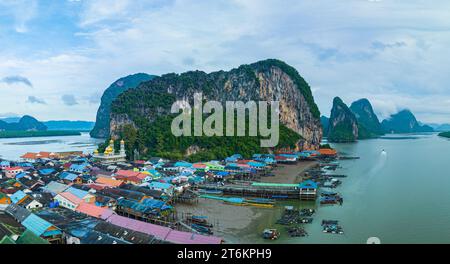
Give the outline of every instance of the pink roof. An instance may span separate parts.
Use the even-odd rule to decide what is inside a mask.
[[[69,192],[63,192],[59,194],[61,196],[71,202],[75,204],[80,204],[82,201],[82,199],[81,199]]]
[[[115,174],[119,176],[129,177],[136,176],[140,173],[138,172],[137,172],[130,170],[118,170]]]
[[[79,205],[75,210],[78,212],[83,213],[90,216],[98,218],[106,219],[107,218],[113,214],[113,211],[109,209],[100,207],[95,205],[83,202],[79,204]]]
[[[160,239],[174,243],[181,244],[220,244],[223,240],[219,237],[199,235],[192,233],[173,230],[169,228],[144,222],[113,214],[106,220],[115,225],[119,226],[143,233],[147,234],[152,235]]]
[[[144,222],[121,216],[117,215],[114,214],[107,219],[107,221],[115,225],[127,228],[136,231],[151,235],[152,235],[161,239],[165,239],[169,233],[171,229],[167,227],[160,226]]]

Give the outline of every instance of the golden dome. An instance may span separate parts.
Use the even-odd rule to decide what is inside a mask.
[[[122,139],[120,142],[120,144],[125,144],[125,141]]]
[[[99,152],[100,151],[96,150],[95,149],[94,154],[98,154]]]
[[[115,141],[111,139],[109,142],[111,144],[115,143],[113,142]]]

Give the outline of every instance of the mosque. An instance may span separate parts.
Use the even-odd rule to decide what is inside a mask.
[[[116,153],[114,147],[114,140],[110,140],[109,145],[105,150],[103,154],[100,154],[98,150],[94,150],[93,158],[97,161],[108,163],[115,162],[124,162],[126,161],[125,142],[123,139],[120,142],[120,149],[119,153]]]

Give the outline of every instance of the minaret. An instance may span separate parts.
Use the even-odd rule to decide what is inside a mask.
[[[126,156],[125,147],[125,141],[122,139],[120,142],[120,155],[122,156]]]
[[[111,139],[110,142],[111,154],[114,155],[115,153],[114,144],[114,140]]]

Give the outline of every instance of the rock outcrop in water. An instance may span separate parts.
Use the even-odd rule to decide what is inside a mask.
[[[327,134],[329,142],[353,142],[357,141],[359,132],[358,123],[356,118],[352,111],[346,105],[339,97],[335,97],[333,101],[333,106],[331,111],[331,115],[329,121],[328,130]]]
[[[383,129],[380,122],[378,118],[374,112],[371,103],[366,99],[361,99],[356,101],[351,104],[350,109],[354,114],[358,122],[359,130],[358,139],[373,138],[384,134]]]
[[[383,120],[382,125],[383,128],[386,133],[407,133],[428,132],[434,132],[433,128],[427,125],[420,125],[416,118],[410,110],[403,110],[398,113],[393,115],[388,119]]]
[[[213,100],[225,103],[225,101],[280,101],[280,123],[283,124],[280,134],[285,137],[279,141],[291,143],[295,140],[296,148],[318,149],[322,136],[320,120],[320,113],[315,103],[309,86],[294,68],[278,60],[271,59],[248,65],[244,65],[230,71],[221,71],[208,74],[201,71],[193,71],[180,74],[167,74],[142,84],[137,88],[125,92],[113,102],[110,126],[112,138],[118,138],[126,132],[132,139],[133,148],[138,149],[142,153],[154,153],[181,151],[180,155],[186,155],[186,149],[208,149],[209,145],[213,139],[201,137],[188,142],[178,142],[186,139],[175,138],[166,134],[162,137],[163,130],[170,130],[170,121],[168,117],[172,103],[176,101],[186,101],[193,105],[194,94],[202,92],[205,100]],[[246,143],[237,143],[226,137],[214,138],[215,144],[210,146],[216,148],[213,156],[218,157],[228,155],[230,151],[234,152],[256,150],[255,142],[248,138]],[[241,138],[239,142],[245,140]]]
[[[137,73],[139,74],[130,75],[120,79],[116,81],[107,88],[104,93],[101,99],[101,103],[97,113],[96,122],[94,127],[90,133],[91,137],[98,138],[105,138],[109,137],[110,131],[110,110],[112,102],[117,98],[120,94],[129,89],[135,88],[142,82],[148,81],[155,77],[144,73]]]

